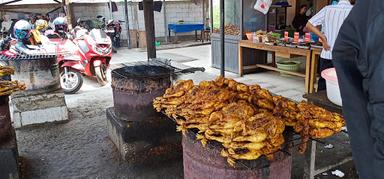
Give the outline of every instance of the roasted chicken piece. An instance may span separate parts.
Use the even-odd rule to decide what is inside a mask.
[[[257,150],[261,150],[264,146],[265,148],[266,143],[264,142],[256,143],[258,142],[251,142],[253,143],[247,142],[230,142],[232,143],[227,143],[223,144],[224,147],[230,149],[235,149],[233,150],[240,149]]]
[[[313,138],[326,138],[331,136],[335,134],[336,133],[332,130],[327,128],[324,128],[320,129],[311,129],[310,134]]]
[[[166,91],[163,97],[164,98],[180,97],[182,96],[189,90],[194,86],[194,84],[192,80],[181,80],[177,82],[176,83],[176,84],[172,87],[166,90]]]
[[[254,133],[256,134],[244,136],[239,136],[234,138],[233,141],[238,142],[252,142],[257,143],[262,142],[267,139],[268,135],[264,130],[260,130],[256,132]]]
[[[1,66],[0,69],[0,77],[11,75],[13,75],[15,70],[15,68],[11,66]]]

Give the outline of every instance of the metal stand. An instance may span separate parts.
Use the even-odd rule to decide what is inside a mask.
[[[304,173],[304,177],[302,178],[309,179],[314,179],[316,175],[320,174],[338,166],[342,165],[350,161],[352,161],[352,156],[350,156],[334,164],[331,164],[327,166],[322,168],[316,169],[316,157],[317,143],[316,141],[312,141],[311,143],[310,141],[310,149],[306,154],[306,159]]]

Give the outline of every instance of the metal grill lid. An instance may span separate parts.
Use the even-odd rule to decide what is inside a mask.
[[[172,72],[172,70],[168,68],[161,66],[154,65],[150,64],[138,63],[139,64],[134,64],[129,66],[125,66],[121,68],[116,69],[112,71],[112,74],[117,75],[121,77],[160,77],[165,75],[169,76]]]

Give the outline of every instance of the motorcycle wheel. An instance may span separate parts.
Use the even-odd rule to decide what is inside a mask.
[[[102,66],[96,67],[94,68],[96,77],[98,82],[101,86],[105,86],[108,82],[107,75],[107,67],[104,65],[100,65]]]
[[[83,77],[79,72],[69,69],[68,70],[66,75],[64,71],[60,74],[60,78],[61,86],[64,91],[65,94],[74,94],[79,91],[82,86],[83,82]]]

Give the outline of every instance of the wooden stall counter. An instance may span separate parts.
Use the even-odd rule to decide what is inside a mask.
[[[240,76],[243,76],[244,70],[255,69],[260,68],[279,72],[283,72],[290,75],[297,76],[305,78],[305,92],[308,93],[310,92],[310,86],[314,86],[313,84],[314,82],[312,77],[311,79],[311,71],[312,51],[309,49],[304,49],[287,47],[279,46],[268,45],[261,43],[254,43],[249,40],[241,40],[239,43],[239,73]],[[302,56],[306,57],[306,63],[305,74],[302,73],[287,71],[276,68],[276,54],[280,54],[295,55]],[[264,59],[257,59],[255,64],[246,66],[243,64],[244,60],[243,53],[244,49],[252,49],[256,50],[256,53],[263,53],[268,52],[272,54],[272,63],[268,63],[266,55]]]

